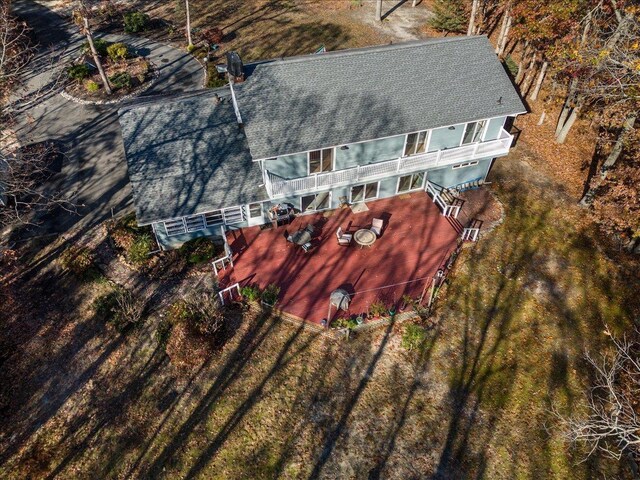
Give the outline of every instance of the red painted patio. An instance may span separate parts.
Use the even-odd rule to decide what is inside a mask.
[[[277,307],[292,315],[316,323],[327,317],[329,296],[332,291],[341,287],[354,294],[348,314],[359,314],[367,311],[373,301],[380,298],[386,305],[399,304],[403,294],[419,297],[425,286],[455,247],[459,234],[423,191],[385,199],[367,202],[368,211],[355,213],[349,208],[314,214],[297,216],[291,224],[270,228],[253,227],[229,232],[227,238],[233,253],[234,267],[221,273],[220,286],[257,284],[261,289],[272,283],[278,284],[281,290]],[[382,218],[385,224],[381,237],[370,247],[361,248],[353,240],[350,246],[341,246],[337,244],[336,233],[339,226],[347,233],[353,233],[360,228],[369,228],[373,218]],[[311,222],[315,227],[313,247],[309,252],[285,240],[287,235],[307,226]]]

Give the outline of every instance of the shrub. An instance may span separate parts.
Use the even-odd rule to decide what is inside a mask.
[[[198,48],[195,45],[191,44],[190,43],[187,47],[187,51],[188,53],[192,53]]]
[[[127,251],[128,260],[135,264],[140,264],[146,262],[153,248],[153,239],[149,234],[143,233],[136,237]]]
[[[93,43],[98,55],[103,56],[103,57],[107,55],[107,49],[111,42],[98,38],[94,38]],[[81,54],[92,54],[88,40],[83,45],[81,49]]]
[[[409,351],[421,350],[427,335],[425,328],[419,325],[415,324],[410,324],[406,326],[406,327],[402,337],[402,347]]]
[[[269,284],[261,294],[261,300],[268,305],[273,306],[276,304],[280,291],[280,287],[274,284]]]
[[[132,79],[130,74],[127,72],[119,72],[108,78],[114,87],[118,89],[123,88],[130,88]]]
[[[512,58],[509,54],[505,59],[504,62],[507,68],[513,77],[517,76],[519,69],[517,64]]]
[[[173,304],[169,307],[167,321],[172,325],[166,348],[167,353],[174,364],[178,366],[194,366],[200,364],[205,360],[210,357],[214,350],[223,344],[226,337],[226,328],[227,324],[224,312],[216,296],[211,297],[206,296],[188,297]]]
[[[256,286],[249,285],[241,288],[241,294],[244,299],[248,301],[258,301],[261,297],[261,290]]]
[[[155,333],[155,338],[159,345],[161,349],[165,350],[172,331],[173,324],[167,319],[162,319],[159,323],[157,329]]]
[[[88,80],[85,84],[85,87],[88,92],[93,93],[97,92],[100,88],[100,85],[96,82],[92,80]]]
[[[222,42],[224,35],[221,29],[217,27],[213,27],[205,29],[201,32],[201,38],[209,44],[218,44]]]
[[[134,264],[138,264],[146,262],[154,248],[155,244],[149,227],[141,227],[137,225],[135,215],[132,213],[121,218],[115,222],[111,221],[109,224],[109,236],[113,242],[114,246],[126,255],[127,259]]]
[[[149,17],[147,14],[140,12],[129,12],[124,15],[124,29],[126,33],[137,33],[142,31],[146,29],[149,23]]]
[[[87,247],[71,246],[61,253],[59,260],[62,267],[78,275],[82,275],[88,272],[92,268],[94,268],[94,263],[95,259],[93,254]]]
[[[208,261],[214,258],[219,253],[220,249],[208,238],[201,237],[196,239],[191,240],[182,245],[179,250],[181,254],[185,257],[190,264],[200,264]]]
[[[348,328],[349,330],[353,330],[358,324],[356,319],[352,318],[345,318],[341,317],[332,321],[330,327],[338,329],[344,328]]]
[[[77,80],[81,80],[89,76],[90,72],[89,67],[85,64],[79,64],[77,65],[73,65],[67,69],[67,73],[70,78]]]
[[[107,47],[107,53],[110,59],[115,62],[121,61],[126,59],[129,55],[129,50],[127,45],[123,43],[113,43]]]
[[[139,324],[143,317],[146,307],[146,302],[136,297],[131,291],[122,288],[118,288],[97,298],[93,303],[93,307],[94,311],[98,317],[111,324],[119,331],[122,332],[133,326]]]
[[[387,312],[387,308],[383,302],[379,299],[377,299],[370,305],[369,309],[369,313],[371,316],[378,317],[384,316]]]
[[[227,84],[227,80],[225,76],[218,73],[215,65],[209,67],[209,73],[207,81],[207,88],[217,88],[225,86]]]

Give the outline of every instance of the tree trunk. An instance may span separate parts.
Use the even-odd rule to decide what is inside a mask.
[[[536,82],[534,90],[531,96],[531,100],[537,100],[546,72],[546,71],[548,67],[548,61],[544,61]]]
[[[572,110],[565,122],[560,129],[560,130],[556,137],[556,142],[560,144],[564,143],[568,134],[579,114],[581,110],[582,106],[581,104],[577,104]]]
[[[500,49],[498,54],[500,58],[504,53],[506,46],[510,29],[512,21],[512,18],[509,16],[507,20],[506,28],[505,29],[500,48]]]
[[[543,110],[538,122],[537,123],[538,127],[539,126],[543,124],[546,117],[546,110]]]
[[[509,17],[509,11],[510,10],[506,9],[503,15],[502,23],[501,25],[501,29],[496,43],[495,54],[499,54],[502,41],[503,38],[505,33],[506,27]]]
[[[531,82],[531,78],[535,71],[535,67],[537,58],[537,54],[535,52],[532,56],[528,66],[523,77],[522,81],[519,86],[520,86],[521,93],[523,97],[526,95],[526,89],[527,85]]]
[[[564,124],[569,113],[571,109],[571,103],[575,94],[577,87],[577,79],[573,78],[570,82],[568,92],[556,126],[555,136],[557,137]]]
[[[523,98],[527,98],[527,97],[532,86],[534,78],[535,78],[537,69],[536,70],[537,64],[535,63],[531,65],[531,66],[523,84],[521,88],[521,94]]]
[[[579,202],[579,205],[583,206],[587,206],[591,204],[595,196],[596,191],[606,178],[609,170],[614,166],[621,154],[627,137],[634,127],[637,117],[636,115],[631,115],[625,120],[621,131],[611,151],[607,157],[600,170],[600,175],[593,181],[591,186],[588,191]]]
[[[112,90],[107,77],[105,73],[99,56],[94,44],[93,37],[91,31],[89,27],[89,23],[87,17],[83,17],[84,28],[86,37],[95,63],[100,75],[104,87],[107,94],[110,95],[112,94]]]
[[[382,0],[377,0],[376,3],[376,11],[375,15],[376,21],[381,21],[382,19]]]
[[[479,0],[473,0],[472,3],[472,9],[467,32],[467,36],[471,36],[473,34],[474,30],[474,24],[477,11],[478,5]]]
[[[525,43],[523,52],[519,63],[518,64],[518,72],[515,79],[516,84],[519,84],[522,80],[524,76],[526,68],[524,68],[529,52],[530,48],[528,40]]]
[[[186,28],[187,32],[188,46],[191,47],[193,46],[191,32],[190,11],[189,4],[189,0],[185,0],[186,10]]]
[[[412,3],[412,7],[416,7],[418,0],[413,0]]]

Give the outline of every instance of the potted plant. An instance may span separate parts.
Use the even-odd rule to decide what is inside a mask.
[[[276,302],[277,302],[280,291],[280,287],[274,284],[269,284],[264,290],[261,295],[261,300],[262,304],[266,306],[271,308],[275,306]]]

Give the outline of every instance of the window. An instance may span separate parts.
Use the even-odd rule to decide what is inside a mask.
[[[472,162],[468,162],[452,166],[452,169],[457,169],[472,166],[474,166],[478,164],[478,161],[470,161]]]
[[[406,143],[405,147],[404,156],[408,156],[417,154],[425,152],[428,140],[428,131],[422,131],[407,135]]]
[[[224,210],[224,221],[226,225],[241,223],[244,219],[244,212],[242,207],[235,207],[229,208]]]
[[[314,174],[331,171],[333,170],[333,147],[328,149],[323,149],[309,152],[308,156],[309,166],[309,175]]]
[[[185,217],[185,221],[188,232],[192,232],[204,229],[205,227],[205,220],[204,215],[194,215],[192,216]]]
[[[330,192],[325,192],[321,193],[315,194],[301,197],[301,211],[315,211],[324,210],[330,208]]]
[[[186,230],[183,219],[181,218],[164,222],[166,232],[169,236],[181,234],[186,232]]]
[[[486,121],[481,121],[468,123],[466,126],[465,131],[463,136],[462,145],[464,145],[481,141],[486,124]]]
[[[351,187],[351,203],[355,203],[377,198],[378,194],[379,182],[373,183]]]
[[[249,218],[255,218],[262,217],[263,214],[262,209],[262,204],[260,203],[254,203],[249,205]]]
[[[206,226],[210,227],[223,224],[224,220],[222,210],[216,210],[211,212],[204,214]]]
[[[422,188],[424,181],[424,172],[414,174],[405,176],[399,178],[398,182],[397,193],[402,193],[420,189]]]

